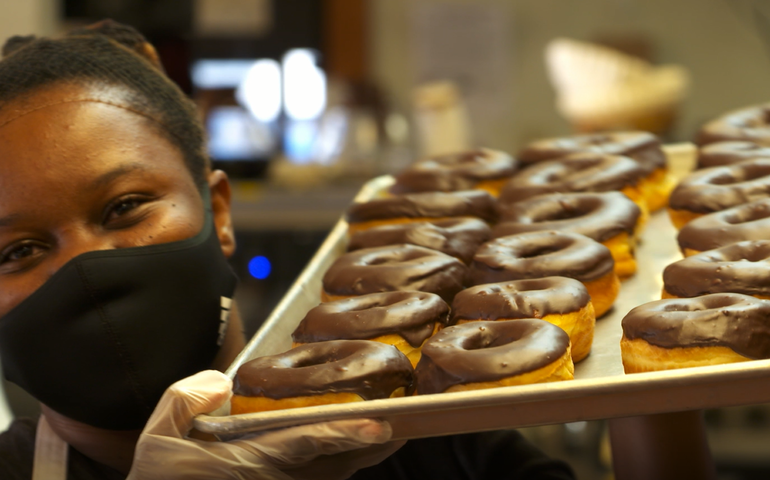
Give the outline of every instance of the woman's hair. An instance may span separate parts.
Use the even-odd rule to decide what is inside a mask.
[[[165,74],[153,48],[139,32],[132,28],[107,20],[86,28],[73,31],[63,38],[55,39],[16,36],[9,39],[2,49],[3,58],[0,62],[0,111],[11,103],[33,94],[39,89],[59,83],[72,83],[90,87],[116,87],[123,91],[124,103],[127,108],[153,120],[159,132],[180,149],[189,170],[199,188],[205,187],[208,158],[204,150],[204,135],[195,106]]]

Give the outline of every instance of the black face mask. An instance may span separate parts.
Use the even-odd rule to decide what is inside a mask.
[[[222,252],[209,209],[203,227],[195,237],[182,241],[142,247],[89,252],[72,259],[35,292],[0,320],[0,355],[6,376],[53,410],[73,419],[101,428],[121,430],[142,428],[165,389],[175,381],[210,367],[224,336],[236,279]]]

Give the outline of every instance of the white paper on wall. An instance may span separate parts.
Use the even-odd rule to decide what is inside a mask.
[[[258,36],[266,34],[271,29],[273,24],[272,5],[270,0],[195,0],[195,33],[199,35],[224,36],[236,36],[243,35]]]
[[[510,107],[511,72],[510,68],[511,46],[510,41],[509,12],[500,5],[486,2],[461,3],[421,0],[412,4],[410,10],[411,38],[411,51],[416,83],[420,84],[433,81],[450,80],[459,86],[464,102],[468,108],[476,143],[485,143],[484,131],[505,117]]]

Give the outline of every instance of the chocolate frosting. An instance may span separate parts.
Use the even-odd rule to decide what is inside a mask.
[[[477,217],[492,223],[496,219],[495,200],[488,192],[478,190],[445,193],[441,192],[417,193],[372,200],[364,203],[353,203],[347,213],[348,222],[358,222],[405,217],[414,218],[460,217],[464,216]]]
[[[699,149],[697,164],[697,169],[708,168],[716,166],[729,165],[755,158],[770,158],[770,147],[761,145],[757,143],[749,141],[727,141],[709,144],[704,146]]]
[[[501,222],[492,231],[493,238],[534,231],[553,230],[582,234],[597,241],[602,242],[624,232],[632,236],[641,212],[637,205],[621,192],[607,192],[603,193],[573,193],[540,195],[520,202],[499,205]]]
[[[448,192],[474,189],[480,181],[495,180],[512,176],[517,171],[517,161],[504,152],[483,148],[471,151],[437,156],[421,160],[413,164],[396,176],[396,182],[390,191],[397,193],[436,191]]]
[[[517,202],[538,195],[548,193],[584,192],[603,192],[622,189],[627,186],[635,186],[646,173],[638,163],[628,157],[587,153],[580,153],[554,160],[539,163],[522,171],[508,181],[500,193],[499,202],[503,204]]]
[[[415,370],[417,381],[417,394],[442,393],[452,386],[471,383],[495,381],[531,372],[549,365],[564,355],[570,343],[569,336],[560,328],[538,318],[493,322],[473,322],[446,328],[428,340],[422,349],[422,356]]]
[[[458,293],[453,301],[450,324],[455,324],[461,320],[484,320],[495,321],[501,319],[542,318],[548,315],[574,313],[587,306],[590,301],[590,295],[582,283],[574,279],[562,277],[546,277],[538,279],[529,279],[482,285],[471,287]]]
[[[348,246],[349,251],[380,246],[399,244],[410,244],[433,249],[458,258],[466,264],[470,262],[479,245],[488,240],[491,234],[490,228],[484,221],[474,218],[459,218],[432,222],[419,222],[380,226],[356,233],[351,236]]]
[[[518,158],[521,163],[527,165],[563,157],[575,153],[590,153],[604,155],[620,155],[629,157],[640,163],[647,172],[666,167],[666,156],[662,150],[660,140],[652,133],[637,131],[624,132],[587,134],[539,140],[531,143],[519,153]]]
[[[592,239],[579,234],[551,231],[543,231],[498,238],[482,245],[471,263],[469,276],[471,285],[477,285],[552,276],[563,276],[586,282],[597,279],[613,271],[614,261],[608,248]]]
[[[704,251],[717,248],[741,241],[770,239],[770,199],[765,199],[712,213],[695,219],[687,224],[680,231],[677,238],[681,250],[692,249],[698,251]]]
[[[729,292],[750,295],[770,296],[770,240],[738,242],[718,249],[706,251],[683,259],[667,266],[663,273],[664,287],[667,292],[678,297],[693,297],[708,294]]]
[[[397,245],[364,249],[344,254],[335,261],[323,277],[323,288],[328,294],[340,296],[354,296],[378,292],[411,290],[435,293],[449,303],[456,293],[462,289],[468,268],[458,259],[434,250],[415,245]]]
[[[714,167],[697,171],[686,177],[673,191],[669,200],[669,206],[676,210],[684,210],[697,213],[708,213],[733,207],[742,204],[770,197],[770,159],[757,158],[730,165]]]
[[[433,334],[435,323],[446,324],[450,307],[438,295],[422,292],[400,291],[370,294],[324,303],[310,310],[292,334],[293,341],[299,343],[310,343],[330,340],[347,339],[372,339],[385,335],[394,334],[401,335],[412,347],[418,347]]]
[[[233,388],[234,394],[246,396],[262,396],[274,399],[348,392],[357,394],[366,400],[389,398],[395,390],[404,386],[407,394],[412,394],[414,377],[410,361],[395,346],[364,340],[338,340],[302,345],[280,354],[257,358],[243,364],[236,373]]]
[[[722,346],[727,347],[739,354],[754,359],[770,358],[770,302],[739,294],[719,293],[692,298],[659,300],[644,304],[633,309],[622,319],[622,326],[625,337],[629,339],[642,339],[653,345],[664,348]]]
[[[732,111],[704,125],[699,132],[697,138],[697,144],[702,145],[723,141],[736,140],[745,140],[770,146],[770,104],[763,104],[743,108]]]

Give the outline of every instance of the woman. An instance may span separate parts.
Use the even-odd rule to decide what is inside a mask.
[[[58,40],[15,38],[6,45],[0,68],[0,309],[2,337],[0,343],[6,375],[41,400],[44,420],[37,429],[72,446],[69,469],[73,478],[125,478],[133,463],[132,478],[207,478],[191,466],[203,462],[217,479],[216,467],[229,469],[226,459],[263,476],[280,478],[281,470],[310,461],[320,454],[345,452],[343,474],[375,462],[399,447],[395,444],[356,452],[362,446],[384,443],[389,437],[388,425],[370,421],[339,422],[280,433],[277,437],[231,444],[215,444],[219,451],[194,441],[158,442],[159,436],[184,437],[192,415],[218,407],[226,398],[230,381],[211,371],[172,391],[154,418],[154,430],[134,458],[134,450],[141,430],[166,387],[177,380],[207,368],[224,370],[244,344],[239,318],[221,316],[221,303],[232,296],[235,280],[224,259],[235,250],[229,212],[229,185],[223,172],[210,171],[203,149],[203,135],[193,107],[162,73],[153,49],[134,30],[107,22]],[[33,424],[16,422],[2,438],[2,478],[31,478]],[[163,449],[180,468],[165,471],[156,454]],[[301,451],[309,436],[319,444]],[[201,382],[195,397],[184,391]],[[192,450],[194,458],[184,465],[184,455]]]
[[[0,352],[6,375],[41,401],[43,414],[39,423],[17,421],[0,439],[0,478],[29,478],[41,478],[64,478],[67,457],[69,478],[346,478],[359,468],[380,462],[403,444],[390,442],[390,425],[372,420],[348,420],[286,429],[230,442],[207,442],[186,438],[194,415],[218,408],[230,395],[230,381],[220,373],[203,369],[224,370],[245,344],[237,314],[228,315],[235,281],[225,260],[235,248],[229,209],[230,191],[225,173],[210,170],[194,107],[165,76],[153,49],[135,30],[106,21],[56,40],[15,37],[4,46],[0,70]],[[362,474],[370,478],[414,478],[415,472],[439,464],[463,478],[513,477],[521,466],[528,471],[526,478],[571,478],[569,468],[521,445],[521,439],[513,433],[465,436],[411,443],[404,453]],[[519,454],[499,462],[514,448]],[[484,446],[485,452],[467,452]]]

